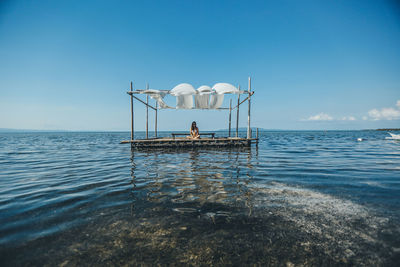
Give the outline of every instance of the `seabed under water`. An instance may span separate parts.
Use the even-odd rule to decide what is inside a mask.
[[[229,205],[196,201],[179,206],[177,201],[147,204],[146,208],[131,206],[131,210],[106,211],[97,218],[92,218],[85,226],[69,230],[30,242],[16,250],[11,249],[3,251],[2,259],[10,266],[32,265],[63,266],[102,265],[217,265],[300,266],[321,266],[344,265],[371,266],[396,265],[399,261],[399,251],[393,251],[392,246],[397,246],[396,240],[391,238],[399,235],[399,228],[387,219],[374,216],[361,206],[310,191],[278,184],[273,184],[265,188],[246,192],[243,199],[237,200],[238,205]],[[284,201],[286,208],[282,208]]]

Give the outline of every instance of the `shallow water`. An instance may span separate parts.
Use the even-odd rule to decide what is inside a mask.
[[[0,261],[2,266],[29,265],[122,265],[155,264],[272,265],[357,265],[394,266],[400,259],[400,141],[387,139],[388,133],[375,131],[303,131],[299,132],[262,132],[259,146],[250,148],[218,149],[130,151],[129,145],[120,145],[119,141],[130,138],[128,133],[0,133]]]

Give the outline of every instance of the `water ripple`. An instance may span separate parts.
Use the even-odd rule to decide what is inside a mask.
[[[249,264],[274,265],[279,262],[309,265],[391,265],[398,256],[400,244],[400,167],[400,142],[385,139],[385,133],[373,131],[315,132],[261,132],[259,147],[236,149],[159,150],[131,152],[128,146],[120,145],[119,141],[128,137],[130,133],[0,133],[0,260],[8,265],[23,265],[64,264],[79,265],[96,264],[103,265],[168,264],[178,262],[191,265],[217,264]]]

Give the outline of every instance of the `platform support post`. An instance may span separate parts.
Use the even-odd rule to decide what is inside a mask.
[[[131,98],[131,141],[135,140],[134,139],[134,117],[133,100],[133,84],[131,80],[130,84]]]
[[[155,111],[155,136],[157,139],[157,122],[158,104],[157,100],[156,99],[155,108],[156,108]]]
[[[239,121],[239,113],[240,97],[240,92],[238,94],[237,110],[236,126],[236,137],[238,137],[238,133]],[[240,84],[238,87],[239,91],[240,91]]]
[[[251,105],[251,79],[252,78],[248,77],[248,92],[249,96],[248,101],[248,118],[247,135],[247,139],[250,139],[251,137],[251,132],[250,121]]]
[[[149,98],[147,93],[146,96],[146,105],[147,103],[146,108],[146,139],[148,139],[148,106]],[[147,83],[146,85],[146,90],[150,89],[149,88],[149,86]]]
[[[256,146],[258,146],[259,138],[259,128],[256,128]]]
[[[232,99],[230,99],[229,114],[229,137],[231,137],[231,118],[232,104]]]

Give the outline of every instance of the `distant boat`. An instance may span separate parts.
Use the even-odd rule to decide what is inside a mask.
[[[393,139],[400,140],[400,134],[394,134],[389,132],[389,134],[392,136],[387,138],[389,139]]]

